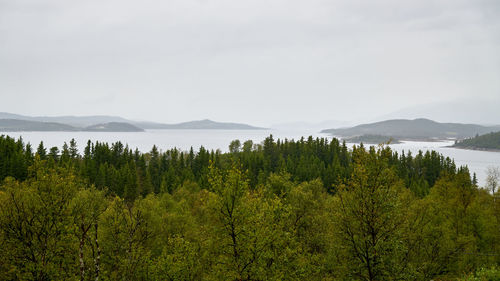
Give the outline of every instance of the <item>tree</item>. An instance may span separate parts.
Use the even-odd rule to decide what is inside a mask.
[[[499,167],[489,166],[487,169],[486,188],[488,190],[493,194],[495,194],[496,191],[499,184],[500,178],[500,169]]]
[[[70,157],[74,159],[78,157],[79,156],[78,153],[77,144],[75,140],[76,139],[71,139],[70,143],[69,150]]]
[[[477,187],[478,186],[478,182],[477,175],[474,171],[473,175],[472,184]]]
[[[248,140],[243,143],[243,151],[246,153],[250,153],[252,151],[253,147],[253,145],[254,145],[252,140]]]
[[[99,223],[101,215],[106,209],[108,203],[105,197],[105,192],[101,190],[97,190],[93,185],[90,189],[80,189],[72,200],[70,206],[73,219],[74,233],[78,241],[78,257],[80,268],[80,280],[83,281],[87,275],[87,271],[89,270],[94,280],[99,280],[100,270],[101,249],[99,243],[99,234],[98,236]],[[91,262],[85,255],[85,253],[90,251],[91,255]],[[89,269],[89,263],[93,264],[93,274]],[[90,248],[91,249],[85,252],[86,248]]]
[[[332,240],[332,229],[334,229],[331,218],[332,212],[330,198],[319,179],[308,182],[304,182],[293,186],[288,196],[284,199],[290,211],[287,224],[294,240],[289,247],[293,251],[295,259],[289,259],[288,262],[293,270],[293,264],[300,269],[301,275],[297,275],[298,279],[319,280],[325,280],[330,274],[330,266],[326,259],[327,255],[330,251],[335,241]]]
[[[240,140],[237,139],[232,141],[231,142],[229,146],[229,152],[234,154],[235,153],[241,152],[240,151],[241,147],[241,143]]]
[[[417,266],[428,280],[440,275],[451,276],[469,271],[482,262],[494,246],[490,232],[496,227],[489,224],[494,221],[494,216],[488,215],[488,210],[493,200],[481,200],[485,202],[477,202],[480,191],[471,183],[470,176],[466,174],[459,174],[455,175],[447,175],[438,180],[427,197],[422,200],[423,207],[419,213],[422,217],[426,217],[427,223],[413,232],[420,232],[418,239],[419,256]]]
[[[22,280],[69,280],[75,273],[74,260],[76,249],[70,230],[71,222],[70,202],[77,189],[84,185],[66,169],[50,169],[44,166],[44,162],[39,160],[34,163],[33,172],[34,176],[26,181],[18,182],[10,178],[3,185],[3,190],[0,194],[0,236],[3,240],[1,258],[11,265],[10,272]],[[11,279],[4,276],[0,279]]]
[[[50,159],[51,159],[55,162],[57,162],[59,157],[59,150],[58,148],[54,146],[55,147],[50,148],[49,153],[49,155],[48,155]]]
[[[339,188],[334,227],[335,228],[339,254],[339,270],[346,278],[371,281],[378,280],[398,280],[403,275],[404,265],[402,257],[405,252],[402,242],[405,211],[403,201],[405,191],[402,182],[388,166],[382,155],[390,152],[389,148],[380,148],[376,153],[373,149],[368,153],[362,148],[358,148],[353,153],[354,169],[350,179],[346,185]]]
[[[44,148],[43,140],[39,145],[37,149],[37,153],[39,156],[41,160],[46,160],[47,158],[47,151],[45,147]]]
[[[68,163],[71,157],[70,156],[69,148],[66,142],[65,142],[62,147],[61,156],[60,158],[62,163]]]
[[[117,197],[111,202],[106,210],[102,215],[101,225],[100,230],[102,234],[102,245],[103,255],[102,260],[104,280],[147,280],[150,273],[150,260],[152,260],[152,253],[156,251],[161,250],[156,242],[159,234],[158,230],[161,225],[160,220],[161,216],[159,212],[159,202],[155,196],[151,194],[145,198],[136,200],[133,204]]]
[[[215,256],[215,263],[213,271],[213,279],[220,280],[278,280],[294,274],[288,268],[287,261],[291,260],[290,251],[287,251],[287,233],[284,227],[288,211],[277,197],[266,199],[263,190],[249,191],[248,181],[239,168],[234,167],[224,176],[215,168],[211,167],[211,175],[209,179],[211,188],[217,197],[212,204],[212,209],[214,222],[213,237],[215,243],[212,251]]]

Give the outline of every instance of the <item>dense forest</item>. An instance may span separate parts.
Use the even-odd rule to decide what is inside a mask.
[[[173,149],[162,152],[156,146],[146,153],[131,149],[119,142],[111,144],[89,142],[81,149],[73,140],[61,147],[46,148],[42,142],[36,148],[6,136],[0,136],[0,280],[465,280],[500,280],[500,198],[478,186],[466,167],[457,167],[453,161],[435,152],[398,153],[383,145],[375,147],[355,146],[350,148],[336,139],[275,140],[271,135],[259,144],[236,140],[230,143],[228,153],[203,149],[184,151]]]
[[[500,132],[493,132],[488,134],[478,136],[471,138],[465,139],[455,143],[455,147],[471,149],[497,150],[500,150]]]

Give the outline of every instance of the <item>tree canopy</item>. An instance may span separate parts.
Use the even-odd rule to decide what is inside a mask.
[[[336,139],[329,141],[325,139],[275,140],[271,135],[261,144],[233,141],[229,153],[204,149],[184,151],[176,149],[161,151],[155,146],[146,154],[118,142],[112,144],[88,142],[81,150],[74,141],[50,152],[41,144],[36,152],[21,140],[0,136],[0,143],[0,280],[371,280],[454,280],[458,278],[491,278],[477,280],[498,280],[500,260],[500,201],[497,195],[475,186],[466,167],[456,167],[453,161],[435,152],[397,153],[385,146],[373,147],[355,146],[351,149]]]

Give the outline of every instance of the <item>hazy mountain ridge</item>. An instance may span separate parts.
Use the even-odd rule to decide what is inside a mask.
[[[142,132],[145,130],[143,129],[128,123],[120,122],[110,122],[108,123],[98,124],[89,126],[83,129],[84,131],[101,132]]]
[[[63,132],[82,131],[91,131],[96,132],[100,131],[105,132],[141,132],[145,130],[127,123],[117,122],[113,122],[105,123],[89,126],[84,128],[76,127],[69,125],[60,123],[52,122],[45,122],[25,120],[9,119],[0,119],[0,131],[59,131]]]
[[[51,122],[44,122],[24,120],[12,119],[0,119],[0,131],[78,131],[79,129],[75,127],[68,125],[59,123]]]
[[[266,128],[252,126],[250,125],[238,123],[216,122],[211,120],[205,119],[203,120],[199,120],[186,122],[175,124],[169,124],[157,123],[145,122],[135,123],[139,126],[145,129],[207,129],[230,130],[261,130]]]
[[[49,122],[65,124],[70,125],[74,127],[85,127],[94,125],[98,124],[114,122],[128,123],[132,123],[134,122],[121,117],[113,116],[100,115],[86,116],[28,116],[22,115],[3,112],[0,112],[0,119],[8,119],[25,120],[43,122]]]
[[[206,129],[229,130],[261,130],[266,128],[258,127],[240,123],[220,122],[216,122],[208,119],[192,121],[174,124],[169,124],[144,121],[135,121],[115,116],[98,115],[92,116],[65,116],[43,117],[34,117],[8,113],[4,112],[0,112],[0,119],[9,120],[19,120],[42,123],[51,123],[65,125],[66,127],[54,126],[55,131],[67,130],[76,131],[82,130],[103,131],[107,128],[110,132],[117,131],[121,131],[120,128],[124,131],[141,131],[147,129]],[[50,127],[41,128],[43,124],[34,125],[34,123],[29,126],[25,123],[21,126],[22,123],[18,123],[21,127],[17,128],[11,125],[7,126],[10,130],[21,131],[26,127],[30,129],[32,125],[39,130],[47,131]],[[103,124],[111,124],[104,127]]]
[[[412,120],[402,119],[387,120],[379,122],[364,124],[349,128],[331,129],[327,129],[320,132],[326,133],[344,138],[350,138],[368,135],[388,136],[398,140],[422,140],[445,139],[460,139],[467,138],[495,131],[500,130],[500,126],[485,126],[473,124],[451,123],[441,123],[426,119],[421,118]]]

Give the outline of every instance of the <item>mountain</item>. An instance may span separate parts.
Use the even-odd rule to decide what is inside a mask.
[[[121,117],[101,115],[89,116],[59,116],[47,117],[43,116],[34,117],[2,112],[0,112],[0,119],[6,119],[31,121],[49,123],[59,123],[82,129],[91,127],[92,130],[96,130],[97,126],[104,124],[115,123],[127,123],[141,129],[208,129],[231,130],[260,130],[265,128],[251,126],[246,124],[236,123],[231,123],[215,122],[207,119],[203,120],[187,122],[175,124],[167,124],[154,122],[129,120]],[[138,128],[127,127],[129,128],[121,127],[125,129],[134,131]],[[107,127],[111,130],[113,128]]]
[[[41,122],[24,120],[8,119],[0,119],[0,131],[78,131],[79,129],[69,125],[51,122]]]
[[[124,118],[115,116],[98,115],[92,116],[28,116],[9,113],[4,112],[0,112],[0,119],[8,119],[25,120],[43,122],[49,122],[60,123],[70,125],[76,127],[85,127],[97,124],[108,123],[113,122],[134,123],[134,121],[128,120]]]
[[[193,121],[174,124],[167,124],[147,122],[142,122],[134,123],[138,126],[144,129],[206,129],[229,130],[262,130],[267,128],[256,127],[245,124],[237,123],[231,123],[217,122],[210,120],[206,119],[204,120]]]
[[[459,148],[479,150],[500,150],[500,132],[494,132],[496,133],[491,133],[474,137],[474,138],[465,139],[454,144],[453,146]]]
[[[83,129],[83,131],[100,132],[142,132],[145,130],[143,129],[128,123],[120,122],[110,122],[108,123],[98,124],[89,126]]]
[[[479,134],[483,134],[498,130],[499,127],[470,124],[452,123],[440,123],[427,119],[420,118],[412,120],[402,119],[389,120],[368,124],[364,124],[349,128],[333,129],[323,130],[322,133],[326,133],[344,138],[349,138],[368,135],[385,136],[389,136],[397,140],[419,140],[442,139],[450,139],[448,138],[461,139],[471,137]]]
[[[0,119],[0,131],[43,131],[47,132],[52,131],[62,131],[66,132],[73,131],[90,131],[95,132],[99,131],[104,132],[140,132],[144,131],[144,130],[128,123],[112,122],[89,126],[85,128],[74,127],[70,125],[52,122],[42,122],[25,120],[7,119]]]

